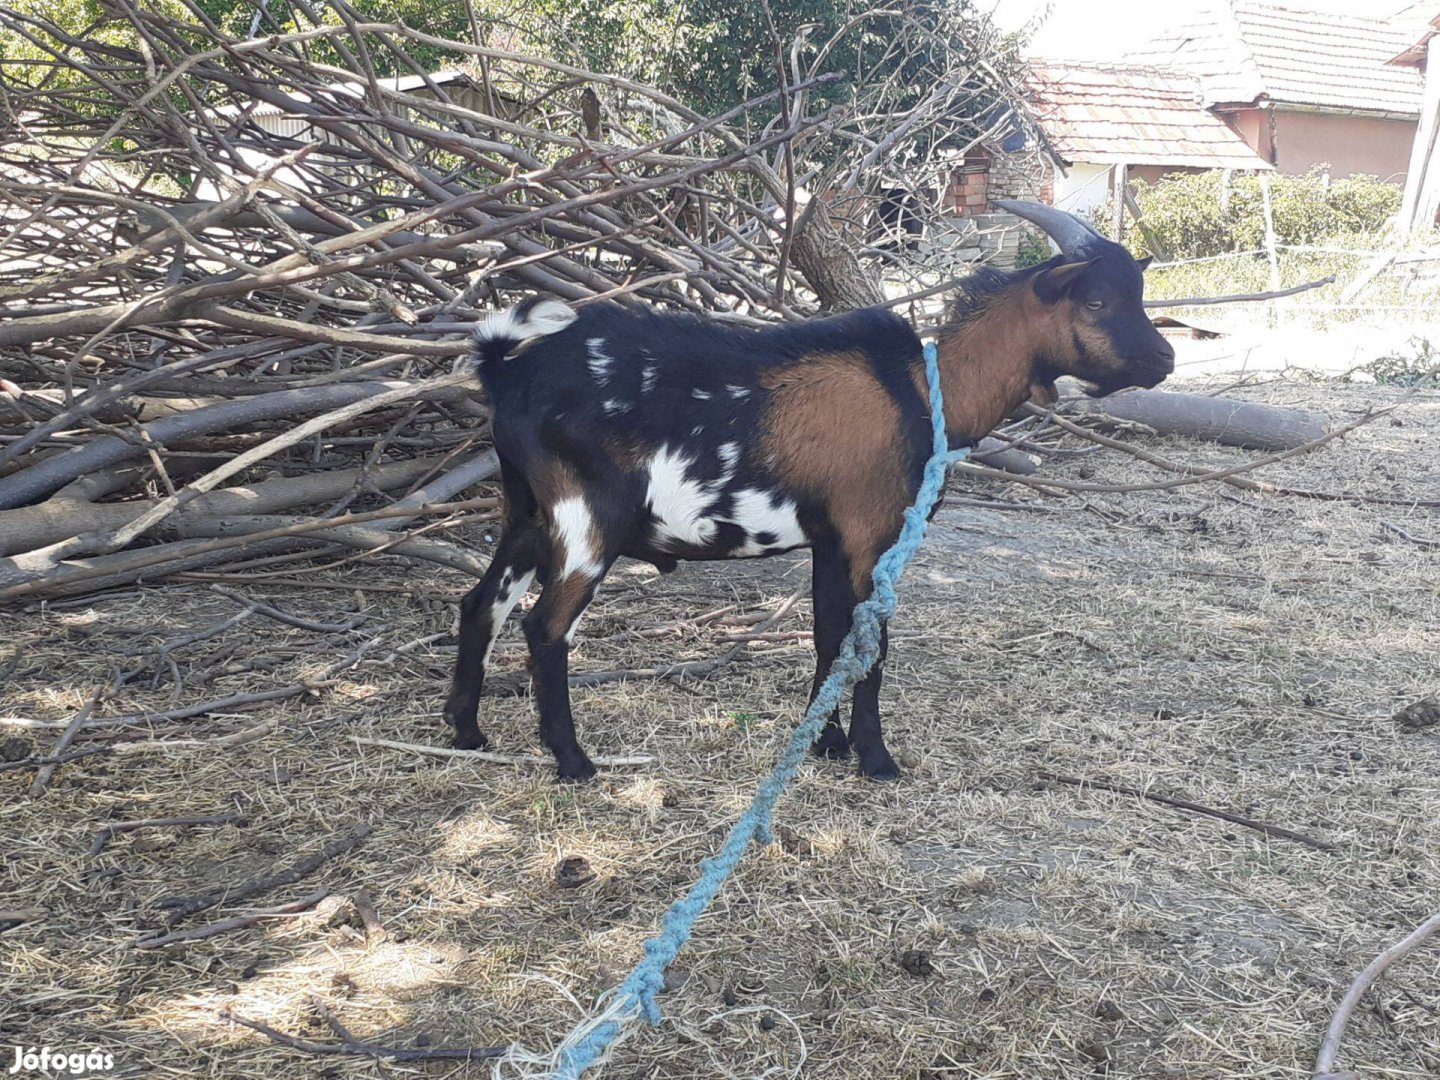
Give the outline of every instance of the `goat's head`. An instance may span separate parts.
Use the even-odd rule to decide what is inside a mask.
[[[1087,393],[1099,397],[1130,386],[1153,388],[1174,370],[1174,350],[1148,319],[1143,308],[1143,272],[1150,259],[1137,261],[1121,246],[1105,238],[1081,218],[1046,205],[998,199],[995,204],[1039,226],[1058,244],[1061,254],[1032,277],[1034,292],[1053,318],[1055,331],[1038,362],[1034,382],[1039,388],[1052,390],[1055,377],[1069,374],[1089,384]]]

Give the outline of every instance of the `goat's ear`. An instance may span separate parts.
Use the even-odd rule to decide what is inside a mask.
[[[1153,256],[1148,255],[1135,261],[1142,272],[1148,269],[1153,260]]]
[[[1090,260],[1066,263],[1043,272],[1035,278],[1034,287],[1037,294],[1044,302],[1051,303],[1056,302],[1073,288],[1083,274],[1096,260]]]

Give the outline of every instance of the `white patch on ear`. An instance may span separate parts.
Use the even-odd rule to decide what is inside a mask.
[[[610,366],[613,362],[613,358],[604,351],[605,342],[603,338],[595,337],[587,340],[587,364],[592,375],[597,384],[603,387],[608,383],[610,376]]]
[[[528,337],[543,336],[562,331],[577,320],[578,314],[568,305],[556,299],[547,299],[532,307],[524,320],[523,325],[529,329]]]
[[[592,542],[594,519],[582,496],[574,496],[560,500],[551,509],[551,516],[564,552],[564,562],[558,580],[580,573],[592,578],[599,577],[604,569],[601,552],[596,550]]]
[[[576,312],[562,301],[547,299],[535,305],[523,314],[519,305],[489,315],[476,329],[475,336],[477,343],[507,340],[521,342],[556,333],[571,325],[578,317]]]

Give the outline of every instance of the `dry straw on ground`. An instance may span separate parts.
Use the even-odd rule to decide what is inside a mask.
[[[910,766],[898,785],[864,784],[849,765],[809,764],[781,809],[781,842],[746,861],[674,969],[665,1025],[627,1044],[613,1077],[784,1077],[809,1077],[1046,1078],[1102,1076],[1154,1080],[1306,1077],[1333,1009],[1354,973],[1434,910],[1440,875],[1440,728],[1395,723],[1394,713],[1438,688],[1440,577],[1433,553],[1397,534],[1440,536],[1434,512],[1284,499],[1207,485],[1162,492],[1048,498],[1020,488],[954,484],[954,494],[1043,502],[1055,513],[1010,513],[957,503],[942,511],[903,592],[885,697],[891,739]],[[309,693],[189,720],[133,722],[100,731],[179,744],[168,750],[92,755],[61,765],[43,797],[26,799],[33,769],[0,771],[0,909],[29,912],[0,933],[0,1042],[109,1050],[119,1077],[488,1076],[488,1066],[309,1057],[222,1020],[225,1011],[313,1040],[332,1039],[317,1002],[359,1036],[405,1046],[551,1045],[635,961],[640,943],[742,806],[802,710],[811,661],[805,604],[704,680],[650,679],[577,690],[582,737],[595,753],[653,755],[653,764],[609,769],[587,787],[556,787],[548,768],[438,759],[353,742],[352,736],[442,745],[437,713],[452,657],[452,602],[468,584],[461,573],[382,562],[362,568],[284,568],[225,583],[242,596],[343,630],[308,630],[256,613],[164,657],[134,650],[226,622],[245,606],[196,579],[7,614],[3,714],[64,724],[119,669],[151,665],[97,705],[98,719],[310,682],[369,643],[358,660]],[[622,567],[586,619],[574,665],[582,672],[714,658],[806,580],[801,557],[686,569],[670,578]],[[1422,391],[1386,418],[1261,475],[1284,484],[1428,499],[1440,498],[1440,395]],[[1342,1061],[1365,1076],[1395,1080],[1440,1075],[1440,955],[1432,944],[1389,972],[1349,1027]],[[291,866],[366,823],[373,831],[299,881],[168,924],[160,899],[217,892]],[[1337,846],[1323,851],[1125,795],[1045,783],[1045,771],[1162,792],[1308,834]],[[305,900],[321,889],[374,902],[370,930],[347,899],[169,948],[135,949],[137,939]],[[1400,398],[1388,389],[1278,383],[1232,393],[1347,416]],[[500,752],[537,750],[529,700],[497,690],[484,701],[485,726]],[[1046,475],[1136,481],[1157,476],[1148,465],[1107,450],[1046,464]],[[92,858],[95,834],[120,820],[237,813],[239,821],[116,832]],[[6,755],[49,752],[59,730],[8,725]],[[1220,468],[1244,455],[1194,444],[1156,449]],[[498,654],[501,674],[519,671],[520,639],[510,634]],[[450,534],[484,544],[483,523]]]

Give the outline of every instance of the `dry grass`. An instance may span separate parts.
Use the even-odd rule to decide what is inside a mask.
[[[1440,577],[1435,556],[1381,529],[1380,520],[1440,536],[1440,513],[1254,497],[1209,486],[1054,503],[1054,515],[943,509],[905,588],[885,696],[891,743],[912,766],[896,786],[868,785],[842,764],[809,764],[780,811],[789,842],[754,852],[700,926],[663,1001],[668,1023],[629,1042],[610,1074],[627,1077],[781,1077],[802,1069],[806,1077],[1112,1077],[1178,1080],[1306,1077],[1325,1024],[1351,975],[1435,908],[1440,874],[1440,731],[1402,732],[1391,714],[1440,686]],[[397,646],[448,630],[454,608],[371,585],[456,597],[464,581],[396,567],[310,573],[342,590],[247,582],[245,592],[315,619],[362,618],[350,634],[315,634],[256,618],[178,653],[185,703],[298,681],[377,635],[363,662],[323,691],[237,715],[121,729],[162,738],[211,737],[270,720],[275,730],[246,745],[96,756],[64,765],[44,798],[26,800],[29,771],[0,772],[0,908],[42,908],[44,916],[0,933],[0,1051],[16,1043],[113,1051],[119,1077],[488,1076],[488,1068],[307,1058],[218,1019],[223,1009],[322,1039],[316,996],[355,1032],[403,1043],[549,1045],[636,960],[639,945],[744,804],[801,711],[812,658],[807,642],[766,642],[700,683],[637,682],[576,692],[583,741],[594,753],[653,753],[655,765],[606,772],[588,787],[556,787],[547,768],[457,763],[353,745],[348,734],[432,743],[451,656],[445,637],[395,656]],[[2,713],[64,721],[109,674],[115,651],[221,621],[238,605],[192,582],[7,616]],[[622,634],[733,604],[743,613],[773,605],[806,579],[801,558],[617,575],[585,622],[574,667],[591,670],[717,655],[734,625],[639,641]],[[392,938],[376,942],[316,915],[281,919],[180,948],[142,953],[126,945],[163,921],[155,900],[222,887],[287,865],[362,820],[376,828],[365,844],[298,884],[189,918],[184,927],[292,900],[324,884],[344,895],[366,886]],[[1440,394],[1426,392],[1342,442],[1264,474],[1295,485],[1440,498]],[[1440,950],[1432,945],[1393,971],[1351,1026],[1344,1061],[1371,1078],[1440,1075]],[[1340,850],[1322,852],[1137,799],[1038,783],[1041,769],[1150,787],[1326,838]],[[1281,383],[1234,393],[1344,413],[1400,396],[1382,388]],[[96,831],[111,820],[239,810],[243,824],[120,834],[95,861],[84,856]],[[484,726],[500,750],[536,749],[529,700],[487,695]],[[170,674],[132,681],[99,715],[172,707]],[[1110,452],[1046,467],[1060,475],[1149,479],[1149,468]],[[556,862],[580,854],[598,877],[576,890],[556,887]],[[1239,452],[1177,444],[1169,453],[1226,464]],[[930,952],[933,974],[909,974],[897,960],[910,949]],[[40,749],[58,732],[5,730]],[[518,669],[518,635],[510,634],[499,665]],[[762,1027],[760,1005],[794,1020]],[[259,656],[269,666],[223,674]],[[776,629],[805,627],[805,609]]]

